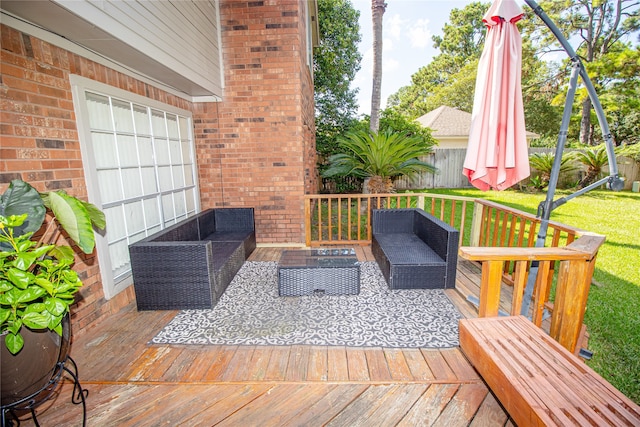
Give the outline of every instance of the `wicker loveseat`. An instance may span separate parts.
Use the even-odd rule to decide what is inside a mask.
[[[209,309],[214,306],[246,259],[256,247],[254,216],[254,208],[224,208],[206,210],[129,246],[131,265],[138,310]]]
[[[422,288],[435,289],[454,288],[456,271],[459,233],[456,229],[420,209],[382,209],[373,211],[372,222],[372,252],[388,284],[390,289],[409,289]]]

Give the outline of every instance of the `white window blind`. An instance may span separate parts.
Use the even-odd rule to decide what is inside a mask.
[[[154,102],[145,103],[143,99],[127,99],[122,92],[117,97],[105,91],[96,91],[84,88],[76,92],[82,103],[78,120],[82,122],[85,139],[82,143],[84,167],[90,190],[90,200],[105,212],[107,226],[105,235],[98,241],[98,251],[105,293],[108,298],[121,290],[119,284],[131,284],[131,273],[128,246],[195,213],[199,206],[194,148],[191,129],[191,118],[187,112],[173,112],[170,106],[163,107]]]

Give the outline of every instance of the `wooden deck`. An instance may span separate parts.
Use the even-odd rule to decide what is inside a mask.
[[[238,426],[394,425],[489,426],[512,425],[504,411],[458,348],[442,350],[297,346],[268,347],[262,346],[170,346],[148,345],[149,340],[175,315],[175,311],[138,312],[132,305],[74,339],[71,354],[77,363],[82,384],[89,392],[87,403],[87,426],[223,425]],[[38,409],[38,420],[42,426],[81,425],[81,407],[70,403],[71,385],[65,382],[54,406],[48,403]],[[465,317],[475,317],[474,307],[465,300],[467,293],[478,289],[479,271],[462,262],[459,266],[458,282],[464,296],[453,290],[447,293]],[[279,259],[281,248],[258,248],[251,257],[251,261],[272,261]],[[373,260],[369,247],[357,248],[360,260]],[[32,420],[24,420],[21,425],[33,426]]]

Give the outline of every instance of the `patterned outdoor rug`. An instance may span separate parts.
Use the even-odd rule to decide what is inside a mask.
[[[160,344],[280,345],[298,344],[340,346],[415,348],[444,348],[458,346],[458,320],[462,317],[442,290],[389,290],[376,262],[361,263],[361,290],[359,295],[280,297],[277,290],[277,262],[246,262],[231,283],[213,310],[182,310],[150,343]]]

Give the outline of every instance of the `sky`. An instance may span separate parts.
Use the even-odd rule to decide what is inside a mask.
[[[410,84],[412,75],[422,67],[430,63],[431,59],[439,53],[433,46],[432,35],[441,35],[443,26],[447,22],[451,9],[462,9],[475,0],[386,0],[387,7],[383,17],[383,64],[381,98],[381,108],[384,108],[388,97],[402,87]],[[351,0],[353,7],[360,12],[360,29],[362,37],[359,50],[363,57],[361,67],[352,84],[352,88],[359,88],[358,99],[358,114],[370,114],[373,70],[371,0]]]

